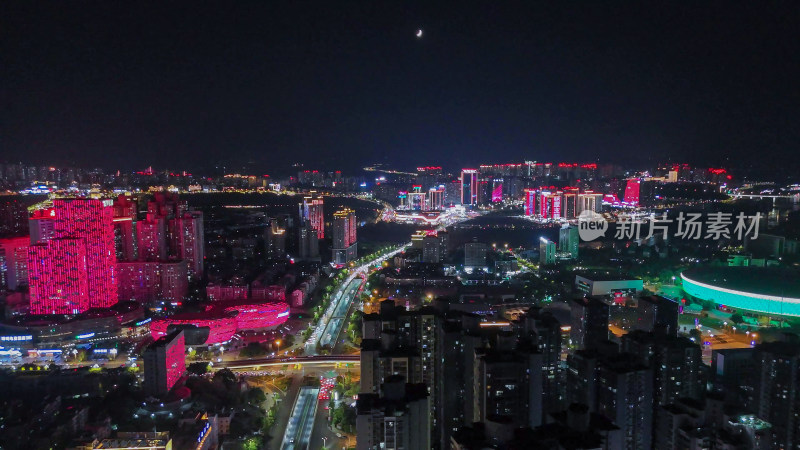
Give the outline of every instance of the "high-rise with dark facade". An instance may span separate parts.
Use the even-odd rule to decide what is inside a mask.
[[[478,171],[475,169],[463,169],[461,173],[460,183],[461,189],[461,204],[465,206],[474,206],[478,204],[479,200]]]
[[[319,239],[324,239],[325,235],[325,225],[323,209],[324,202],[322,197],[306,196],[299,205],[299,216],[301,226],[306,226],[316,231],[317,237]]]
[[[581,349],[586,349],[596,346],[604,341],[608,340],[609,312],[609,306],[601,300],[594,297],[585,297],[570,300],[571,320],[571,326],[570,339],[575,347]]]
[[[357,223],[355,213],[353,210],[345,208],[334,213],[333,218],[333,229],[332,238],[333,242],[332,255],[332,260],[334,264],[343,265],[356,259],[357,255]]]

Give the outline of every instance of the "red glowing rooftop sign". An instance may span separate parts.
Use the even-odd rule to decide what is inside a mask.
[[[709,168],[708,171],[713,174],[716,175],[726,174],[727,173],[726,169],[720,168]]]

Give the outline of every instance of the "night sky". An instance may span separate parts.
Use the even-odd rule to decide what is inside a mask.
[[[197,169],[222,165],[272,173],[300,161],[308,168],[346,169],[381,161],[405,168],[434,164],[454,168],[482,163],[522,161],[605,161],[651,163],[672,159],[700,164],[733,166],[749,163],[786,164],[800,153],[800,2],[658,2],[486,2],[272,2],[108,2],[44,1],[0,2],[0,160],[132,169],[146,166]]]

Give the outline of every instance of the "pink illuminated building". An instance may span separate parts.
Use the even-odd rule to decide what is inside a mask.
[[[639,179],[629,179],[627,181],[623,201],[625,203],[632,206],[638,206],[640,197],[640,185],[641,183]]]
[[[89,294],[86,247],[81,239],[54,239],[43,243],[30,246],[28,257],[28,269],[30,293],[30,314],[78,314],[89,308]]]
[[[188,291],[187,265],[181,261],[131,261],[118,263],[119,281],[119,300],[131,300],[146,304],[157,300],[180,301],[184,299]]]
[[[52,208],[35,210],[29,219],[30,241],[31,244],[37,244],[46,241],[55,237],[55,210]]]
[[[283,302],[271,303],[244,300],[219,302],[209,310],[201,313],[192,313],[178,314],[165,318],[153,320],[150,328],[153,339],[159,339],[177,327],[202,328],[208,328],[208,336],[203,344],[215,344],[229,341],[237,331],[273,327],[286,322],[289,316],[289,305]]]
[[[524,200],[525,216],[533,216],[536,212],[536,195],[537,193],[535,189],[530,189],[528,188],[524,190]]]
[[[303,308],[305,298],[305,294],[301,289],[297,289],[291,292],[291,306],[294,308]]]
[[[161,336],[146,349],[143,356],[144,366],[144,381],[143,388],[149,395],[162,396],[168,393],[183,376],[186,370],[185,361],[185,338],[182,329],[169,334]]]
[[[502,202],[503,196],[503,184],[504,183],[500,182],[495,184],[491,194],[491,199],[492,203],[495,203]]]
[[[208,285],[206,288],[207,295],[209,300],[214,301],[243,300],[248,298],[248,285]]]
[[[138,246],[138,256],[140,260],[147,261],[154,261],[166,259],[167,253],[167,236],[166,223],[163,217],[148,213],[147,217],[143,220],[137,222],[136,230]]]
[[[29,252],[29,279],[32,314],[76,314],[95,307],[106,308],[116,304],[118,299],[112,200],[98,199],[55,199],[54,204],[54,237],[39,244],[31,246]]]
[[[558,192],[554,193],[543,191],[540,195],[539,214],[542,218],[553,219],[561,217],[561,206],[562,193]]]
[[[11,238],[0,239],[0,289],[14,290],[23,285],[27,285],[28,281],[28,254],[30,243],[30,237],[17,237]]]

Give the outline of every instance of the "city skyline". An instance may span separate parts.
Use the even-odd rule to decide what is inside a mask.
[[[632,450],[764,450],[800,448],[800,128],[795,122],[800,115],[800,4],[745,2],[377,2],[51,2],[11,0],[0,4],[0,402],[0,446],[4,450],[513,450],[517,449]]]

